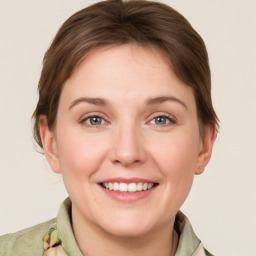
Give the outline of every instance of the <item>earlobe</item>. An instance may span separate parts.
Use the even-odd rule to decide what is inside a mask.
[[[57,173],[60,173],[60,168],[59,163],[58,152],[55,138],[52,131],[50,130],[48,126],[47,117],[45,116],[40,116],[39,121],[40,129],[40,133],[43,146],[45,155],[50,166],[53,171]]]
[[[216,126],[213,122],[205,126],[205,131],[204,138],[202,138],[201,146],[199,154],[197,160],[196,168],[195,173],[197,175],[202,173],[209,162],[211,157],[213,147],[216,136]]]

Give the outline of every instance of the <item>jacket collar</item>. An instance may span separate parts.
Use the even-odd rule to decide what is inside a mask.
[[[42,240],[44,240],[45,256],[49,255],[49,256],[53,255],[62,256],[70,255],[83,256],[77,244],[73,233],[71,221],[71,208],[72,206],[71,201],[68,197],[62,204],[59,210],[57,217],[57,222],[51,226],[49,230]],[[194,232],[190,223],[186,216],[180,211],[176,215],[175,223],[174,227],[179,236],[179,242],[177,250],[175,256],[204,256],[211,255],[204,248],[201,242],[197,237]]]

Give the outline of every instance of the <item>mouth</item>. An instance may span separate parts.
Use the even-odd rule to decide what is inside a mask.
[[[135,182],[130,183],[118,182],[103,182],[98,184],[104,188],[104,189],[112,191],[128,193],[132,193],[141,192],[145,191],[150,190],[158,186],[158,183],[146,182],[139,182],[135,183]]]

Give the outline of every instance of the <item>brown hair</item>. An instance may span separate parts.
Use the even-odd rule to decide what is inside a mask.
[[[124,1],[120,0],[108,0],[97,3],[79,11],[70,17],[61,27],[44,57],[42,71],[38,87],[39,93],[39,100],[33,116],[34,120],[34,137],[39,146],[42,148],[42,144],[39,127],[39,119],[40,115],[46,115],[50,130],[54,128],[60,96],[64,82],[68,79],[87,53],[91,50],[101,46],[110,45],[120,45],[130,43],[134,43],[153,46],[162,51],[170,61],[172,70],[179,79],[189,86],[193,87],[196,102],[201,136],[203,133],[203,126],[211,122],[218,126],[218,119],[212,105],[211,94],[211,78],[207,51],[204,42],[200,36],[183,16],[167,5],[153,1],[137,0]]]

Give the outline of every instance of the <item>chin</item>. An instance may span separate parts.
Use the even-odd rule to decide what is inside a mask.
[[[133,226],[134,225],[127,227],[128,226],[122,227],[124,226],[120,227],[121,226],[117,227],[113,228],[113,226],[111,229],[107,230],[106,231],[114,236],[122,238],[136,238],[144,236],[149,233],[150,229],[145,228],[138,226]]]
[[[138,218],[134,219],[130,217],[126,216],[127,217],[119,218],[114,218],[114,221],[110,223],[102,223],[101,228],[103,228],[106,232],[115,236],[126,238],[128,237],[132,238],[144,236],[149,233],[153,231],[155,228],[155,224],[148,220],[145,220],[145,215],[144,218]]]

